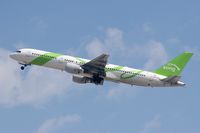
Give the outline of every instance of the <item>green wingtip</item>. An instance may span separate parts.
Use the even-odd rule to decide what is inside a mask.
[[[179,76],[186,65],[192,56],[194,54],[190,52],[183,52],[182,54],[176,57],[169,62],[158,69],[154,71],[155,73],[169,77],[170,76]]]

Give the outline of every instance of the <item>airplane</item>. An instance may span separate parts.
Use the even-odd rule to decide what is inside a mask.
[[[93,83],[97,85],[103,85],[104,80],[112,81],[118,83],[122,83],[139,86],[152,87],[170,87],[185,86],[184,82],[180,81],[181,76],[180,75],[182,71],[194,53],[189,52],[184,52],[164,65],[157,69],[151,72],[127,67],[125,66],[121,66],[108,63],[108,59],[109,55],[107,54],[103,54],[91,60],[56,53],[39,50],[27,48],[23,49],[20,49],[10,54],[10,57],[18,62],[21,66],[21,70],[30,65],[37,65],[47,67],[64,71],[73,74],[72,80],[77,83],[83,84],[88,83]]]

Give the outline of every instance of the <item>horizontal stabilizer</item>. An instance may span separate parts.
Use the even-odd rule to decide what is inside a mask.
[[[172,83],[177,83],[181,77],[182,76],[172,76],[170,77],[166,77],[168,78],[161,79],[161,81]]]

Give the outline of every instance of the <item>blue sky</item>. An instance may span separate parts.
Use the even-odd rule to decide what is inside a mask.
[[[44,0],[26,1],[9,1],[1,0],[0,5],[0,94],[0,132],[9,133],[15,132],[26,133],[63,133],[67,132],[80,133],[119,133],[123,132],[130,133],[168,133],[179,132],[183,133],[194,132],[200,132],[199,80],[200,54],[199,36],[200,32],[200,18],[199,14],[200,10],[200,2],[195,0],[191,1],[174,0],[162,1],[155,0],[153,1],[137,0],[116,1],[112,0],[102,1],[86,0],[88,1],[67,1],[63,0],[53,1]],[[64,72],[33,66],[29,67],[25,71],[21,71],[19,65],[8,57],[9,53],[19,48],[26,47],[39,49],[78,56],[91,59],[100,54],[105,52],[110,54],[109,62],[111,63],[149,70],[154,70],[167,61],[184,51],[190,51],[195,54],[184,71],[182,79],[188,86],[181,88],[148,88],[117,84],[110,82],[105,82],[103,86],[97,86],[90,84],[82,85],[76,84],[71,81],[71,75]]]

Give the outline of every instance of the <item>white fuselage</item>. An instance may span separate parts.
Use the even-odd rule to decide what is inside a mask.
[[[137,69],[110,64],[107,64],[105,68],[106,76],[105,75],[105,80],[107,80],[115,82],[120,82],[132,85],[145,86],[157,87],[162,86],[173,86],[170,84],[162,81],[160,80],[166,78],[166,76],[161,75],[150,72]],[[71,63],[75,64],[80,66],[90,61],[90,60],[85,59],[66,55],[55,55],[55,53],[51,54],[53,55],[51,60],[44,60],[44,62],[37,62],[37,58],[40,58],[41,55],[51,56],[50,52],[32,49],[22,49],[21,48],[20,53],[11,53],[10,57],[16,60],[21,64],[32,65],[30,64],[43,66],[60,70],[65,71],[66,65],[66,64]],[[88,77],[92,76],[91,75],[83,73],[79,73],[78,75]]]

